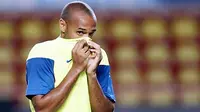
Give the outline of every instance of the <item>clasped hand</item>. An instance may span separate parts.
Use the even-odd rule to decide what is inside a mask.
[[[87,42],[87,41],[83,39],[83,40],[78,41],[72,50],[72,53],[73,67],[77,68],[80,72],[81,72],[85,70],[86,70],[87,74],[95,74],[96,72],[96,70],[99,64],[102,59],[101,48],[99,45],[94,42],[90,41]]]

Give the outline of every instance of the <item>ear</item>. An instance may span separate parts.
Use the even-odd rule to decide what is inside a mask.
[[[59,24],[61,32],[64,32],[62,33],[66,32],[67,28],[67,23],[64,21],[66,20],[64,20],[61,18],[60,17]]]

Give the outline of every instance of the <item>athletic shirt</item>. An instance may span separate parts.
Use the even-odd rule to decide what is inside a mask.
[[[71,52],[73,48],[77,41],[82,39],[84,38],[72,39],[64,39],[60,37],[58,37],[58,38],[40,43],[36,44],[31,50],[28,56],[26,63],[26,84],[27,82],[26,95],[28,99],[29,97],[30,108],[32,112],[35,112],[31,100],[30,101],[31,96],[39,95],[43,95],[47,94],[53,89],[59,85],[68,73],[71,67],[73,62],[72,59],[72,54]],[[68,96],[67,98],[57,112],[67,112],[65,111],[74,112],[91,112],[91,107],[89,97],[88,85],[86,73],[84,70],[79,76]],[[113,102],[115,102],[115,97],[113,89],[112,80],[110,74],[110,68],[107,56],[104,50],[102,49],[101,48],[103,58],[102,59],[102,60],[97,68],[97,78],[100,85],[102,89],[104,94],[107,98]]]

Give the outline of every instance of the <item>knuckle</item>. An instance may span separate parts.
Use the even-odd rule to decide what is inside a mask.
[[[97,45],[97,48],[100,49],[101,48],[100,45]]]
[[[79,55],[83,55],[84,51],[85,50],[82,50],[78,51]]]
[[[78,52],[74,52],[75,55],[79,55],[79,53]]]
[[[82,53],[78,53],[80,57],[83,57],[83,54]]]
[[[85,57],[85,55],[83,54],[80,55],[83,57]]]

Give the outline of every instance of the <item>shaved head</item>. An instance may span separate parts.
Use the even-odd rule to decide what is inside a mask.
[[[96,25],[97,21],[96,16],[94,12],[91,8],[90,6],[83,2],[79,1],[73,1],[75,2],[71,2],[66,5],[65,6],[62,11],[61,14],[59,24],[60,24],[61,36],[61,37],[66,38],[73,38],[88,37],[92,37],[96,30]]]
[[[96,21],[96,16],[94,12],[91,7],[87,4],[83,2],[79,1],[73,1],[75,2],[71,2],[67,4],[66,4],[61,13],[60,19],[61,18],[64,20],[70,20],[72,17],[74,12],[76,12],[80,11],[86,14],[92,16]]]

